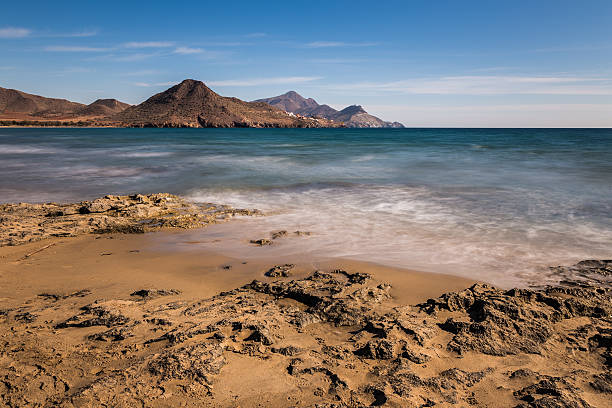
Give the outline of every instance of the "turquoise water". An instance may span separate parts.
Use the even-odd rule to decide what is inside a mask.
[[[272,216],[244,222],[242,228],[254,234],[277,228],[311,230],[315,235],[299,245],[324,256],[339,255],[408,267],[479,277],[504,285],[550,278],[542,266],[593,257],[612,258],[612,129],[392,129],[370,130],[344,129],[225,129],[0,129],[0,201],[64,201],[91,198],[109,193],[166,191],[186,195],[198,200],[266,210]],[[275,251],[298,251],[288,243]]]

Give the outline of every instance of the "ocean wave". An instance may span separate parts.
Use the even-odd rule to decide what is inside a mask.
[[[54,148],[48,147],[33,146],[23,145],[8,145],[0,145],[0,154],[12,155],[19,154],[55,154],[61,152],[62,150]]]

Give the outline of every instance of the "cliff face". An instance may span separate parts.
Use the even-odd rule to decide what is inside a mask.
[[[327,105],[321,105],[311,98],[306,99],[293,90],[282,95],[270,98],[260,99],[254,102],[264,102],[270,105],[292,113],[309,117],[322,118],[343,123],[346,127],[361,128],[400,128],[404,127],[400,122],[387,122],[367,113],[360,105],[352,105],[339,111]]]
[[[245,102],[239,99],[221,96],[211,90],[201,81],[187,79],[163,92],[156,94],[141,104],[128,108],[122,112],[111,117],[111,121],[127,126],[142,127],[333,127],[337,125],[327,120],[300,118],[288,114],[284,111],[261,102]]]

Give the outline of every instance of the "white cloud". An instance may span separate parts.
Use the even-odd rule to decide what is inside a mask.
[[[162,48],[175,46],[173,42],[165,41],[148,41],[146,42],[129,42],[124,44],[124,47],[129,48]]]
[[[146,69],[148,70],[142,70],[130,72],[126,72],[121,75],[130,76],[142,76],[159,74],[161,72],[156,70]]]
[[[207,82],[207,85],[214,86],[259,86],[266,85],[289,84],[301,83],[319,80],[323,77],[306,77],[296,76],[294,77],[285,77],[265,78],[243,79],[231,80],[211,81]]]
[[[54,52],[105,52],[111,50],[108,48],[93,47],[83,46],[48,46],[44,48],[45,51]]]
[[[98,34],[98,30],[85,30],[87,31],[82,31],[70,33],[45,34],[39,34],[38,32],[36,36],[45,37],[52,37],[75,38],[79,38],[90,37],[94,36]]]
[[[158,87],[173,86],[177,84],[178,82],[169,81],[169,82],[149,83],[141,82],[137,82],[133,83],[134,86],[143,87]]]
[[[154,52],[156,53],[137,53],[124,55],[120,55],[110,56],[109,58],[115,61],[120,62],[130,62],[139,61],[163,55],[160,53]]]
[[[329,88],[365,92],[381,92],[411,94],[457,95],[493,95],[516,94],[569,95],[612,95],[612,78],[582,77],[558,77],[536,76],[449,76],[437,78],[419,78],[389,82],[367,82],[348,84],[329,85]]]
[[[7,27],[3,28],[0,28],[0,38],[21,38],[29,36],[32,33],[29,29],[13,27]]]
[[[306,47],[311,48],[320,48],[343,47],[367,47],[379,45],[377,44],[379,43],[371,42],[352,43],[333,41],[317,41],[306,44]]]
[[[245,37],[250,38],[257,38],[266,37],[267,35],[266,33],[260,32],[253,32],[255,33],[250,33],[245,35]]]
[[[357,59],[335,58],[319,58],[317,59],[312,59],[305,61],[307,62],[317,64],[352,64],[361,63],[367,61],[364,59]]]
[[[423,105],[369,105],[365,108],[372,114],[388,120],[397,120],[410,127],[608,127],[612,127],[611,104],[522,104],[498,105],[421,106]]]
[[[177,47],[174,52],[178,54],[186,55],[203,53],[204,51],[203,49],[199,48],[181,47]]]

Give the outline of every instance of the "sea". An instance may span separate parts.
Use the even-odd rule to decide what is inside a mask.
[[[190,231],[189,240],[231,255],[292,255],[351,258],[399,267],[464,276],[507,287],[552,282],[557,278],[549,266],[570,264],[583,259],[612,259],[612,129],[144,129],[0,128],[0,202],[65,202],[95,198],[108,194],[171,192],[195,200],[263,210],[265,217],[248,217],[208,230]],[[261,238],[276,230],[312,232],[309,237],[289,237],[268,248],[254,248],[246,238]]]

